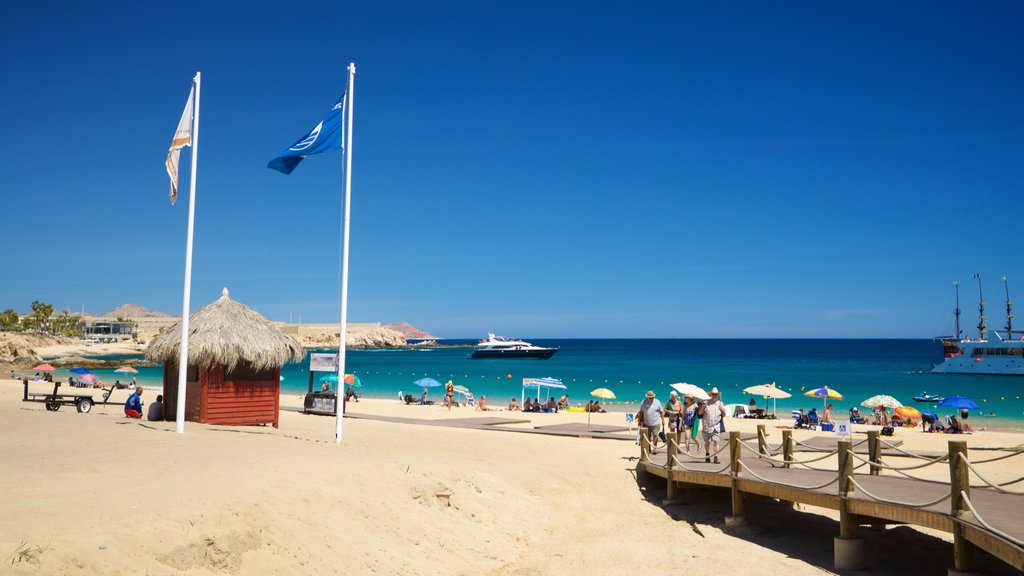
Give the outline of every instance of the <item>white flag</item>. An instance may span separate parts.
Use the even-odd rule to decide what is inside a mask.
[[[178,168],[180,152],[183,147],[192,145],[192,124],[195,86],[194,82],[177,128],[166,159],[166,167],[170,180],[170,201],[172,205],[176,202],[178,185]]]

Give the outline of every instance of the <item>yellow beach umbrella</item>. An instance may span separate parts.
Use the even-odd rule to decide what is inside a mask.
[[[612,399],[616,399],[614,392],[607,388],[598,388],[589,392],[592,396],[606,400]],[[591,421],[591,413],[593,412],[588,411],[588,429]]]
[[[826,386],[810,390],[804,393],[805,396],[812,397],[819,397],[823,399],[823,410],[828,399],[841,400],[844,398],[842,394],[837,391]]]

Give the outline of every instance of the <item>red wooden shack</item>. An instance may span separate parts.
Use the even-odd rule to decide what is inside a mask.
[[[189,324],[188,367],[186,381],[185,420],[207,424],[237,425],[279,424],[280,367],[289,360],[302,360],[304,353],[301,344],[251,309],[230,299],[226,287],[221,298],[190,315]],[[162,362],[164,366],[163,387],[165,420],[175,421],[179,397],[178,388],[181,327],[180,322],[164,331],[149,344],[146,354],[148,359]]]

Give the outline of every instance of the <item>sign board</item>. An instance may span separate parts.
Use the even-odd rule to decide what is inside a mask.
[[[337,373],[339,366],[337,353],[310,353],[310,372],[332,372]]]
[[[841,438],[850,439],[852,434],[849,420],[836,420],[835,429],[835,434]]]

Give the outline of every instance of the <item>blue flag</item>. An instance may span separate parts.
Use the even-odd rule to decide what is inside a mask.
[[[345,105],[345,95],[343,95],[316,127],[290,147],[269,162],[268,167],[279,171],[287,175],[291,173],[306,156],[343,148],[343,117]]]

